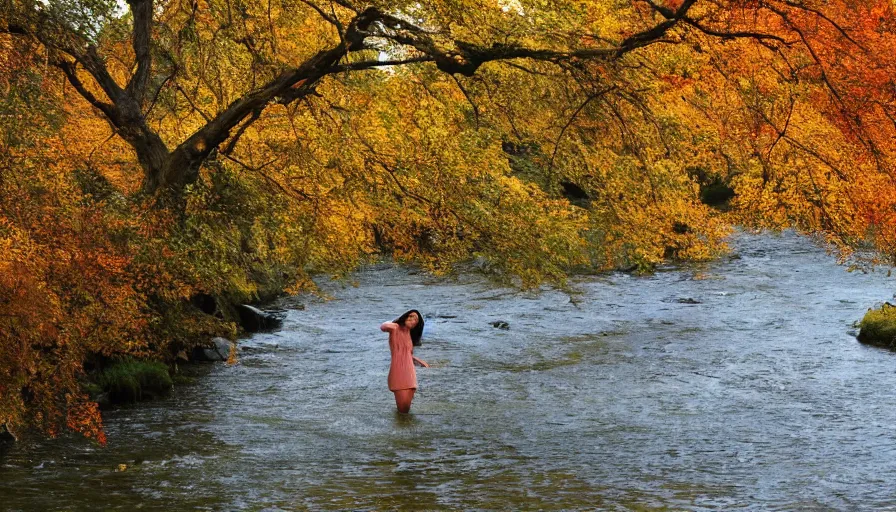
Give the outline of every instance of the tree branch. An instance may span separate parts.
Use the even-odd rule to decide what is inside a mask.
[[[761,41],[766,40],[773,40],[781,43],[786,46],[790,46],[796,42],[789,42],[782,37],[758,32],[742,31],[733,31],[731,32],[711,29],[699,24],[696,20],[689,18],[682,18],[682,21],[691,26],[708,35],[725,39],[750,38]]]
[[[175,83],[175,87],[183,96],[190,105],[194,111],[198,112],[202,118],[207,122],[205,123],[209,123],[213,120],[209,116],[194,103],[190,95],[179,84]]]
[[[684,19],[689,9],[698,0],[687,0],[675,11],[657,6],[648,0],[656,8],[661,9],[668,19],[647,30],[635,34],[622,41],[618,47],[600,48],[587,48],[563,52],[551,50],[528,48],[514,44],[504,44],[496,43],[488,47],[453,39],[443,34],[426,30],[408,21],[386,13],[372,6],[355,18],[346,32],[346,39],[352,50],[364,47],[364,40],[368,37],[381,37],[405,46],[410,46],[434,62],[441,71],[451,74],[459,73],[471,77],[483,63],[492,61],[522,58],[555,62],[579,59],[586,60],[593,59],[614,60],[638,48],[654,43],[664,41],[663,37],[671,28]]]
[[[254,111],[249,119],[243,123],[227,145],[220,153],[226,156],[231,154],[242,135],[249,126],[260,117],[262,110],[259,108]]]
[[[776,131],[778,131],[778,135],[771,145],[769,147],[766,154],[766,160],[770,161],[772,153],[775,148],[780,141],[785,135],[789,127],[794,110],[795,105],[796,101],[792,94],[789,99],[790,101],[788,113],[783,128],[779,130],[775,127]]]
[[[114,105],[100,101],[87,89],[77,76],[77,64],[60,58],[52,63],[57,67],[65,74],[69,81],[79,94],[89,103],[103,113],[116,128],[120,127],[122,121],[118,111]]]
[[[102,59],[98,54],[95,46],[91,44],[88,47],[86,52],[80,55],[72,54],[93,77],[113,103],[117,103],[122,100],[125,92],[112,77]]]
[[[329,74],[375,68],[391,66],[397,66],[415,63],[434,62],[434,58],[427,56],[421,56],[407,59],[403,59],[370,61],[363,61],[333,66],[326,70],[326,73]]]
[[[346,43],[341,43],[333,48],[319,52],[307,60],[297,68],[286,71],[260,88],[246,94],[231,104],[178,146],[171,154],[171,159],[157,182],[153,183],[151,188],[174,185],[182,185],[193,182],[198,176],[198,168],[213,150],[230,136],[230,131],[241,123],[256,111],[260,111],[280,96],[294,99],[311,93],[316,83],[348,52]]]
[[[613,85],[607,87],[588,96],[584,102],[575,110],[561,130],[556,140],[547,171],[548,175],[552,175],[555,160],[562,138],[575,119],[584,109],[590,102],[597,98],[602,96],[607,93],[612,91],[618,87]]]
[[[292,186],[286,186],[262,171],[266,167],[278,159],[273,159],[257,167],[253,167],[230,155],[226,154],[222,154],[223,157],[237,164],[246,170],[253,172],[260,176],[266,181],[277,188],[287,196],[293,196],[305,200],[310,199],[310,196],[304,192],[299,190]]]
[[[784,0],[783,3],[793,8],[808,11],[826,21],[836,29],[842,36],[853,44],[867,53],[869,50],[859,43],[846,32],[839,24],[835,22],[829,17],[819,10],[798,3],[792,0]]]
[[[480,127],[480,114],[478,105],[474,101],[471,96],[463,85],[460,81],[455,75],[451,75],[458,87],[472,107],[474,115],[475,122],[477,129]]]
[[[134,97],[137,102],[142,104],[144,98],[151,69],[150,41],[152,26],[153,0],[127,0],[132,12],[133,18],[132,42],[137,64],[136,70],[126,87],[126,91]]]
[[[78,34],[34,6],[26,6],[5,14],[7,15],[5,32],[26,35],[38,41],[49,49],[58,51],[68,55],[73,58],[91,75],[107,96],[113,103],[117,103],[122,96],[123,90],[110,75],[102,59],[98,54],[95,46]]]
[[[343,25],[335,15],[336,14],[331,15],[326,13],[322,8],[313,2],[309,0],[300,0],[304,3],[310,7],[314,10],[325,20],[336,27],[341,37],[342,37],[344,29]]]
[[[650,5],[664,16],[666,20],[647,30],[635,34],[623,40],[616,51],[615,58],[619,58],[624,54],[662,39],[666,32],[682,19],[697,0],[685,0],[682,4],[676,11],[663,7],[658,6],[650,0],[646,0]]]
[[[168,83],[175,75],[177,71],[175,70],[164,79],[161,84],[157,87],[152,100],[149,105],[144,112],[144,117],[148,116],[155,106],[162,91]]]

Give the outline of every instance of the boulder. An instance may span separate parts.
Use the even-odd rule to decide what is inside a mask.
[[[237,310],[239,315],[241,327],[248,332],[256,332],[273,329],[280,327],[286,315],[286,311],[282,310],[264,311],[249,305],[238,305]]]
[[[211,362],[226,361],[229,355],[231,342],[225,338],[215,337],[210,342],[208,346],[204,347],[194,347],[191,359],[194,361],[205,362]]]
[[[509,330],[509,323],[505,321],[501,320],[497,320],[499,321],[495,321],[491,322],[491,325],[496,328],[504,330]]]

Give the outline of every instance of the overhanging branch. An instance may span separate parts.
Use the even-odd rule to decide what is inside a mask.
[[[52,63],[57,67],[65,74],[69,81],[79,94],[93,106],[101,111],[115,127],[120,127],[121,121],[118,110],[111,104],[100,101],[86,88],[77,75],[77,64],[60,58]]]

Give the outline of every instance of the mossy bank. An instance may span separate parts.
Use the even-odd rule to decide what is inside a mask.
[[[167,394],[173,386],[173,381],[167,365],[160,362],[128,359],[115,362],[93,375],[90,383],[86,386],[94,398],[104,407],[113,404],[130,403],[155,398]]]
[[[860,342],[871,345],[887,348],[892,350],[896,350],[896,306],[889,303],[884,303],[880,308],[874,309],[869,309],[859,324],[860,330],[857,337]]]

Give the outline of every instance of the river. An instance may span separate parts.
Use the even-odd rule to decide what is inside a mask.
[[[331,300],[307,296],[292,299],[306,307],[290,310],[282,330],[241,340],[240,363],[188,366],[182,370],[193,379],[163,399],[106,412],[108,447],[99,448],[75,436],[19,443],[0,458],[0,508],[10,510],[547,510],[896,510],[893,477],[896,473],[896,353],[858,344],[853,325],[869,306],[893,298],[894,282],[882,273],[850,273],[807,239],[788,233],[780,236],[739,234],[732,239],[732,256],[709,264],[664,268],[649,277],[618,273],[575,278],[573,296],[548,288],[537,294],[498,287],[472,272],[448,279],[386,265],[367,267],[346,281],[321,283]],[[397,415],[386,382],[389,360],[386,336],[377,326],[415,306],[427,319],[423,346],[415,352],[433,366],[418,370],[419,389],[410,415]],[[507,330],[491,326],[495,321],[507,322]]]

